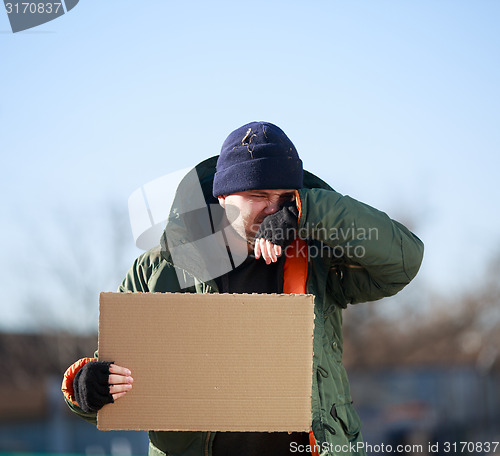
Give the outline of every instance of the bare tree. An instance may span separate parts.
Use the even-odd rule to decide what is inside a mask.
[[[445,297],[422,290],[423,284],[413,287],[410,293],[403,293],[392,298],[393,303],[391,307],[400,309],[395,316],[384,310],[382,303],[368,303],[349,308],[345,317],[345,341],[346,365],[355,368],[365,368],[410,365],[474,365],[483,371],[500,366],[500,285],[498,278],[500,271],[500,253],[488,269],[489,274],[474,289],[458,298]],[[422,300],[426,302],[427,306],[422,306]]]

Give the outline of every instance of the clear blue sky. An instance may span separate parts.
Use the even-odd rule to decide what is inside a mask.
[[[6,14],[0,11],[0,150],[2,158],[0,240],[2,289],[5,295],[0,309],[0,328],[23,328],[26,322],[20,303],[27,288],[46,289],[44,250],[33,240],[43,238],[47,248],[61,249],[58,232],[67,228],[66,218],[86,233],[95,233],[87,248],[106,256],[107,244],[100,238],[96,223],[110,203],[125,209],[132,191],[152,180],[217,154],[226,135],[233,129],[252,120],[268,120],[282,127],[298,148],[306,168],[318,174],[340,192],[366,202],[411,225],[427,246],[425,259],[419,279],[421,285],[449,296],[479,284],[493,255],[500,252],[499,178],[500,134],[499,124],[500,82],[500,2],[494,0],[340,1],[169,2],[165,1],[82,0],[73,10],[48,24],[12,35]],[[127,264],[135,259],[131,234],[124,249],[131,253]],[[118,279],[125,273],[121,265],[116,272]]]

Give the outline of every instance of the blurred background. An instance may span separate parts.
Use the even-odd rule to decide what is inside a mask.
[[[247,122],[263,119],[281,126],[295,144],[306,167],[341,192],[383,210],[412,229],[426,244],[425,258],[419,276],[395,298],[350,307],[345,313],[345,361],[351,380],[354,403],[363,420],[363,433],[368,443],[409,444],[407,454],[428,454],[428,443],[500,441],[500,224],[498,172],[500,161],[499,101],[500,3],[494,0],[422,0],[417,2],[390,0],[236,2],[83,0],[64,16],[35,28],[13,34],[6,14],[0,12],[0,151],[2,159],[0,238],[1,259],[0,358],[0,453],[61,453],[129,455],[147,453],[147,435],[139,432],[98,432],[93,426],[69,415],[60,392],[61,375],[75,359],[91,355],[97,346],[98,292],[115,290],[140,250],[135,247],[128,217],[128,196],[146,183],[217,154],[228,132]],[[477,446],[465,448],[460,454],[489,454],[493,451]]]

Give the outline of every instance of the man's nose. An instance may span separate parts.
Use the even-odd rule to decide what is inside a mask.
[[[270,215],[278,211],[280,208],[278,199],[269,199],[268,202],[267,206],[265,210],[266,214]]]

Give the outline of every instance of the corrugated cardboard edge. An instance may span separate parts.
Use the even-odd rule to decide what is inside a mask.
[[[235,430],[231,429],[226,429],[226,431],[257,432],[297,432],[301,431],[306,432],[311,430],[312,410],[312,396],[313,374],[313,342],[315,321],[314,320],[314,296],[309,294],[305,295],[279,294],[258,294],[256,293],[243,295],[241,294],[197,294],[189,293],[190,299],[198,299],[202,300],[209,296],[209,299],[220,299],[220,297],[229,296],[240,299],[245,296],[259,297],[265,300],[272,298],[281,297],[288,298],[291,296],[300,296],[307,299],[311,306],[311,311],[313,319],[310,331],[311,342],[310,367],[310,376],[308,386],[310,390],[309,400],[310,418],[308,424],[305,428],[295,429],[287,429],[289,428],[267,430],[261,427],[255,428],[250,427],[248,428]],[[180,429],[168,428],[168,429],[152,427],[145,428],[129,427],[120,426],[115,428],[104,427],[99,425],[99,412],[98,417],[98,428],[102,430],[156,430],[160,431],[164,430],[173,431],[213,431],[224,432],[224,430],[214,428],[200,429],[188,429],[184,428]],[[124,294],[120,293],[101,293],[99,298],[100,306],[103,295],[120,295],[120,299],[128,295],[134,295],[134,299],[140,299],[143,295],[147,300],[150,295],[171,295],[186,296],[186,293],[128,293]],[[101,334],[101,320],[99,320],[99,330]]]

